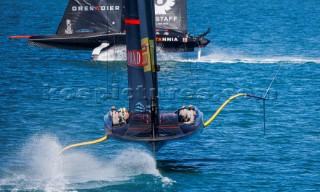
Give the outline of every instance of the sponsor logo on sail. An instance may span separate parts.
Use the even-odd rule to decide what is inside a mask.
[[[145,111],[145,107],[141,102],[137,102],[139,103],[136,103],[135,108],[134,110],[138,112],[144,112]]]
[[[65,34],[73,34],[72,23],[71,25],[71,20],[67,19],[66,22],[67,29],[65,30]]]
[[[150,54],[151,52],[150,47],[154,45],[153,44],[150,40],[149,42],[149,38],[144,38],[141,40],[142,56],[142,64],[144,67],[144,72],[151,71],[151,59]]]
[[[176,37],[157,37],[156,40],[158,42],[177,42],[178,40],[178,38]]]
[[[91,33],[95,31],[92,29],[79,29],[74,32],[79,33]]]
[[[142,51],[140,50],[128,50],[127,53],[127,61],[128,65],[133,66],[143,67],[142,60]]]
[[[174,22],[178,20],[178,17],[176,16],[157,16],[155,18],[157,23],[158,22]]]
[[[72,6],[72,10],[73,12],[80,11],[118,11],[120,10],[120,6]]]
[[[155,3],[155,14],[166,14],[167,12],[168,11],[172,9],[172,8],[175,4],[175,0],[156,0]]]

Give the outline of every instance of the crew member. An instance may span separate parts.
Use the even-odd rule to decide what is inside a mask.
[[[120,124],[123,124],[128,123],[129,114],[126,108],[124,107],[125,108],[120,108],[118,111],[119,120]]]
[[[119,125],[119,114],[114,105],[113,107],[112,105],[111,109],[111,113],[112,125],[114,126]]]
[[[186,122],[187,120],[187,110],[185,106],[182,106],[180,110],[179,111],[179,115],[181,123],[182,122]]]
[[[187,112],[187,116],[188,120],[184,123],[187,124],[193,124],[195,123],[195,119],[196,113],[194,108],[193,105],[189,105],[189,107]]]
[[[129,119],[129,113],[125,107],[123,109],[122,107],[123,117],[125,122],[128,123]]]

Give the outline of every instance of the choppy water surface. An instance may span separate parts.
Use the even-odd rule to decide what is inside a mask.
[[[202,51],[203,56],[201,60],[195,60],[197,53],[185,55],[177,54],[159,55],[160,68],[159,81],[160,105],[162,110],[174,110],[182,105],[193,104],[201,108],[207,120],[229,96],[241,92],[251,93],[263,96],[279,66],[282,66],[270,92],[270,96],[276,100],[266,102],[267,129],[264,135],[262,102],[254,99],[240,98],[231,102],[211,125],[201,134],[188,140],[173,142],[165,146],[154,156],[145,148],[137,144],[120,142],[112,139],[100,144],[70,150],[63,154],[58,153],[63,147],[73,143],[95,139],[104,136],[103,116],[112,104],[118,107],[127,106],[127,96],[124,90],[127,86],[126,66],[123,61],[90,61],[90,52],[42,49],[27,46],[25,41],[8,40],[7,36],[12,35],[39,34],[53,34],[58,25],[67,2],[60,0],[52,2],[21,1],[0,2],[1,20],[0,32],[1,36],[0,115],[0,190],[7,191],[167,191],[320,191],[320,115],[320,56],[320,17],[320,9],[317,1],[235,1],[189,1],[189,28],[191,33],[198,34],[211,27],[212,31],[208,36],[213,42]]]

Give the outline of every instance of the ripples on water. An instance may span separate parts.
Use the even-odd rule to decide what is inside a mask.
[[[186,54],[160,55],[159,91],[161,109],[172,111],[183,105],[193,104],[201,108],[207,120],[229,96],[242,91],[263,96],[280,64],[282,68],[269,94],[278,100],[267,101],[267,123],[266,134],[263,134],[263,113],[261,101],[245,98],[240,98],[231,102],[211,125],[201,134],[188,140],[169,143],[158,152],[155,159],[150,152],[140,145],[121,142],[111,139],[101,144],[73,149],[62,155],[58,152],[66,145],[98,138],[104,134],[102,117],[111,105],[119,107],[127,106],[127,93],[121,91],[127,87],[126,66],[122,58],[107,62],[103,61],[90,61],[90,53],[86,51],[71,51],[42,49],[26,46],[26,42],[9,40],[5,37],[11,35],[38,34],[53,34],[59,22],[61,13],[67,2],[60,0],[51,2],[33,1],[21,1],[0,2],[0,8],[6,17],[1,17],[1,44],[0,107],[0,190],[26,191],[220,191],[319,191],[320,143],[320,110],[319,89],[320,83],[319,34],[319,9],[318,2],[314,0],[303,3],[299,1],[240,1],[236,2],[222,1],[206,1],[202,3],[189,2],[190,28],[192,33],[201,33],[210,25],[213,31],[209,35],[212,42],[203,52],[202,60],[195,60],[197,53]],[[199,24],[198,18],[204,19]],[[199,13],[193,10],[204,10]]]
[[[161,99],[160,104],[164,110],[175,110],[178,106],[193,103],[205,112],[205,120],[209,118],[225,99],[241,90],[263,95],[279,65],[283,65],[271,92],[273,96],[277,95],[277,101],[267,101],[267,128],[265,136],[263,131],[262,105],[260,101],[244,98],[233,101],[203,133],[188,140],[170,143],[157,153],[157,163],[148,151],[139,145],[120,142],[112,139],[102,144],[72,150],[63,155],[59,155],[62,146],[81,141],[86,141],[103,136],[103,126],[102,117],[111,105],[126,106],[126,95],[119,93],[118,98],[97,96],[94,88],[106,88],[118,83],[119,91],[126,87],[125,64],[119,61],[110,63],[85,61],[39,61],[36,70],[31,70],[33,61],[26,61],[24,67],[15,69],[23,73],[17,76],[10,70],[7,74],[11,78],[3,78],[2,83],[11,91],[2,96],[3,100],[1,106],[6,120],[3,125],[1,158],[3,159],[0,184],[2,189],[57,190],[89,189],[112,190],[128,190],[142,188],[146,191],[154,190],[224,190],[241,189],[248,190],[277,188],[281,190],[305,190],[318,188],[319,144],[319,109],[318,90],[313,88],[319,85],[319,64],[294,64],[286,62],[269,64],[223,63],[161,61],[162,68],[159,79]],[[90,97],[86,98],[77,97],[76,92],[83,88],[88,88]],[[74,95],[69,98],[61,91],[67,87]],[[52,96],[47,92],[52,88],[58,89]],[[161,87],[176,90],[174,95],[168,90]],[[192,78],[192,86],[188,84],[187,78]],[[208,92],[196,92],[201,88]]]

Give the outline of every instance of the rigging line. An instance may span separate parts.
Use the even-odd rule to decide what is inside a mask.
[[[266,91],[265,95],[263,96],[265,97],[260,97],[252,95],[248,95],[248,96],[259,100],[263,100],[263,114],[264,124],[263,122],[264,128],[264,135],[266,131],[266,100],[270,100],[267,97],[269,94],[271,88],[275,80],[279,73],[280,69],[283,66],[281,65],[280,65],[270,84]]]
[[[107,64],[106,62],[107,66],[107,92],[109,88],[109,69],[108,58],[107,60]]]
[[[113,37],[114,43],[113,41],[114,47],[114,56],[115,54],[114,63],[115,63],[117,56],[116,57],[117,52],[116,45],[116,36],[114,33],[114,39]]]
[[[114,37],[113,48],[110,48],[110,53],[110,55],[112,50],[111,49],[113,49],[113,53],[114,57],[112,63],[111,61],[112,66],[112,70],[111,81],[111,86],[115,84],[116,81],[115,76],[115,71],[114,66],[117,66],[115,61],[116,55],[116,44],[115,35]],[[107,50],[108,54],[109,56],[109,50]],[[108,94],[109,92],[109,86],[108,88]],[[111,56],[110,59],[112,59]],[[111,89],[112,91],[112,88]]]
[[[191,3],[192,8],[192,12],[193,18],[196,18],[195,15],[193,15],[195,12],[194,0],[192,0]],[[195,35],[195,31],[194,22],[192,22],[192,27],[193,35]],[[189,21],[188,17],[188,13],[187,15],[187,19],[186,17],[187,21]],[[188,27],[188,22],[187,25]],[[187,7],[188,9],[188,6]],[[188,29],[187,30],[188,32]]]
[[[90,141],[79,143],[73,144],[63,148],[60,152],[61,153],[62,153],[67,150],[71,148],[82,146],[88,145],[95,144],[102,142],[108,139],[108,134],[105,135],[105,136],[101,138],[96,140]]]
[[[263,99],[263,110],[264,124],[264,135],[266,132],[266,108],[265,101],[267,100]]]
[[[107,54],[107,61],[109,61],[109,54],[108,47],[111,45],[109,44],[107,48],[106,46],[106,50],[105,50]],[[109,35],[110,28],[109,21],[107,21],[107,31]],[[109,18],[110,18],[109,15],[109,11],[106,12],[106,17]],[[108,66],[108,63],[107,64]]]
[[[198,101],[197,105],[199,106],[200,104],[200,99],[197,98],[198,94],[197,96],[198,91],[196,91],[197,87],[198,84],[199,86],[199,75],[200,77],[199,73],[200,69],[199,71],[199,63],[197,62],[195,63],[196,67],[192,69],[194,70],[193,71],[195,71],[195,77],[195,81],[193,81],[194,94],[196,98],[196,101]],[[193,66],[191,63],[190,67],[191,65],[190,69],[191,71],[191,76],[194,76],[194,75],[192,75],[192,70],[191,67]]]
[[[275,80],[279,73],[280,69],[282,65],[280,65],[277,71],[270,84],[263,98],[263,110],[264,126],[264,135],[266,131],[266,98],[269,94],[269,92]]]
[[[112,62],[114,67],[115,65],[116,67],[116,44],[115,33],[114,35],[114,39],[112,40],[114,40],[113,44],[114,42],[113,51],[113,56],[114,54],[113,62]],[[115,77],[113,73],[112,81],[112,85],[115,83],[115,81],[114,83]]]
[[[244,93],[241,93],[234,95],[228,98],[219,108],[214,114],[211,118],[204,123],[203,124],[204,127],[207,127],[218,115],[227,104],[232,100],[238,97],[245,96],[249,96],[249,95]]]
[[[275,80],[279,73],[280,69],[282,65],[280,65],[277,71],[270,84],[263,98],[266,99],[266,98],[269,94],[269,92]]]

